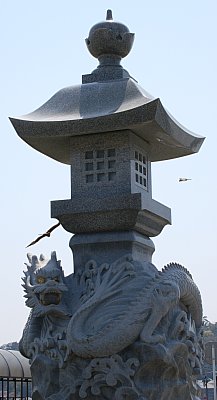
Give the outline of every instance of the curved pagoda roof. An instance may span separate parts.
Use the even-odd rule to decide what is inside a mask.
[[[203,142],[204,138],[189,131],[178,123],[164,108],[159,98],[155,99],[143,90],[120,64],[121,59],[128,54],[132,46],[134,36],[125,25],[113,21],[111,13],[108,9],[106,21],[95,25],[90,31],[89,36],[85,41],[91,54],[99,59],[99,66],[91,74],[83,76],[82,84],[65,88],[59,91],[43,105],[33,112],[18,118],[10,118],[13,125],[19,136],[32,147],[50,157],[63,163],[70,164],[70,149],[71,137],[80,135],[99,134],[112,131],[117,133],[124,130],[130,130],[150,144],[150,161],[158,161],[180,157],[198,152]]]
[[[22,356],[20,352],[19,351],[11,350],[6,350],[0,349],[0,377],[7,378],[31,378],[31,374],[30,369],[29,360]]]

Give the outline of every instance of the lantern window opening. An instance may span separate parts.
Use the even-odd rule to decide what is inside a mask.
[[[107,151],[108,157],[115,157],[116,155],[116,150],[114,149],[108,149]]]
[[[104,150],[97,150],[96,158],[104,158],[105,154]]]
[[[86,151],[85,154],[85,159],[93,159],[93,151]]]
[[[93,169],[93,162],[90,163],[90,162],[86,163],[85,164],[85,170],[88,171],[92,171]]]
[[[115,168],[116,164],[116,160],[109,160],[108,163],[108,168],[110,169]]]
[[[89,174],[87,175],[86,176],[86,183],[93,183],[94,181],[94,175],[93,174]]]
[[[116,149],[112,148],[104,149],[90,150],[86,151],[84,155],[84,167],[85,183],[89,184],[105,182],[114,182],[116,179]]]
[[[98,174],[97,175],[97,182],[100,182],[105,181],[106,177],[105,173],[100,173]]]
[[[105,168],[105,166],[104,161],[99,161],[101,162],[97,162],[97,170],[101,170]]]
[[[139,150],[135,150],[134,155],[134,162],[135,182],[137,186],[141,187],[146,190],[148,190],[148,172],[147,155],[143,153]]]

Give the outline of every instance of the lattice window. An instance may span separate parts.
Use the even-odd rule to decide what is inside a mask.
[[[134,154],[135,160],[134,159],[135,165],[135,182],[136,184],[144,189],[148,190],[148,163],[147,156],[139,151],[136,150]]]
[[[104,149],[89,151],[85,151],[85,162],[84,160],[85,168],[84,166],[85,174],[85,182],[88,184],[99,183],[112,182],[116,180],[116,151],[113,147],[109,149]]]

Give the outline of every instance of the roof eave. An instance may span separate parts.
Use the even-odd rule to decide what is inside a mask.
[[[37,150],[50,157],[63,163],[70,164],[69,147],[70,138],[74,136],[128,130],[132,131],[150,144],[150,157],[151,161],[159,161],[190,155],[198,152],[205,138],[194,134],[183,127],[166,111],[159,99],[156,99],[150,102],[129,110],[92,118],[69,120],[31,120],[19,118],[10,118],[10,120],[20,138]]]

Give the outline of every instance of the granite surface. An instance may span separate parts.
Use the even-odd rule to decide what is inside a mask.
[[[111,80],[104,82],[96,82],[63,89],[56,93],[50,100],[37,110],[23,117],[10,119],[19,136],[37,150],[61,162],[70,164],[70,140],[79,135],[87,135],[112,131],[119,135],[120,131],[129,129],[150,144],[150,161],[157,161],[180,157],[198,152],[204,139],[190,132],[179,124],[165,109],[159,99],[151,99],[137,84],[133,79],[123,79]]]
[[[115,239],[127,245],[128,239],[146,247],[147,242],[136,234],[124,235],[120,234],[116,236],[104,235],[101,243],[97,243],[97,235],[91,237],[79,236],[72,240],[71,246],[76,253],[79,246],[80,258],[76,258],[76,266],[80,261],[80,268],[76,268],[75,273],[64,277],[64,272],[53,251],[50,258],[28,255],[29,262],[23,278],[26,302],[31,311],[20,342],[20,352],[31,361],[33,400],[147,400],[197,400],[200,393],[196,380],[201,371],[203,349],[202,344],[202,310],[200,293],[188,271],[181,265],[172,263],[164,268],[161,273],[152,263],[138,260],[138,247],[133,251],[135,259],[128,253],[115,260],[118,250],[123,251],[123,247],[111,249]],[[105,258],[107,247],[113,259]],[[87,248],[85,239],[90,240]]]
[[[171,263],[160,271],[151,263],[154,245],[150,237],[158,235],[165,226],[171,223],[170,209],[152,198],[151,162],[170,159],[192,154],[198,151],[204,139],[183,128],[165,109],[159,99],[154,99],[144,91],[121,65],[121,59],[127,56],[132,46],[134,36],[124,24],[113,21],[111,10],[107,10],[107,20],[95,25],[90,31],[86,43],[91,54],[99,60],[99,65],[92,73],[83,76],[82,84],[62,89],[36,111],[19,118],[10,119],[20,137],[35,149],[52,158],[71,166],[71,199],[51,202],[51,216],[57,218],[65,229],[76,234],[69,242],[74,258],[74,272],[66,277],[54,251],[49,258],[28,254],[28,264],[23,279],[26,302],[31,311],[20,341],[20,352],[30,360],[32,376],[33,400],[151,400],[196,400],[201,393],[196,380],[201,371],[203,356],[202,317],[202,306],[200,293],[187,269],[176,263]]]

